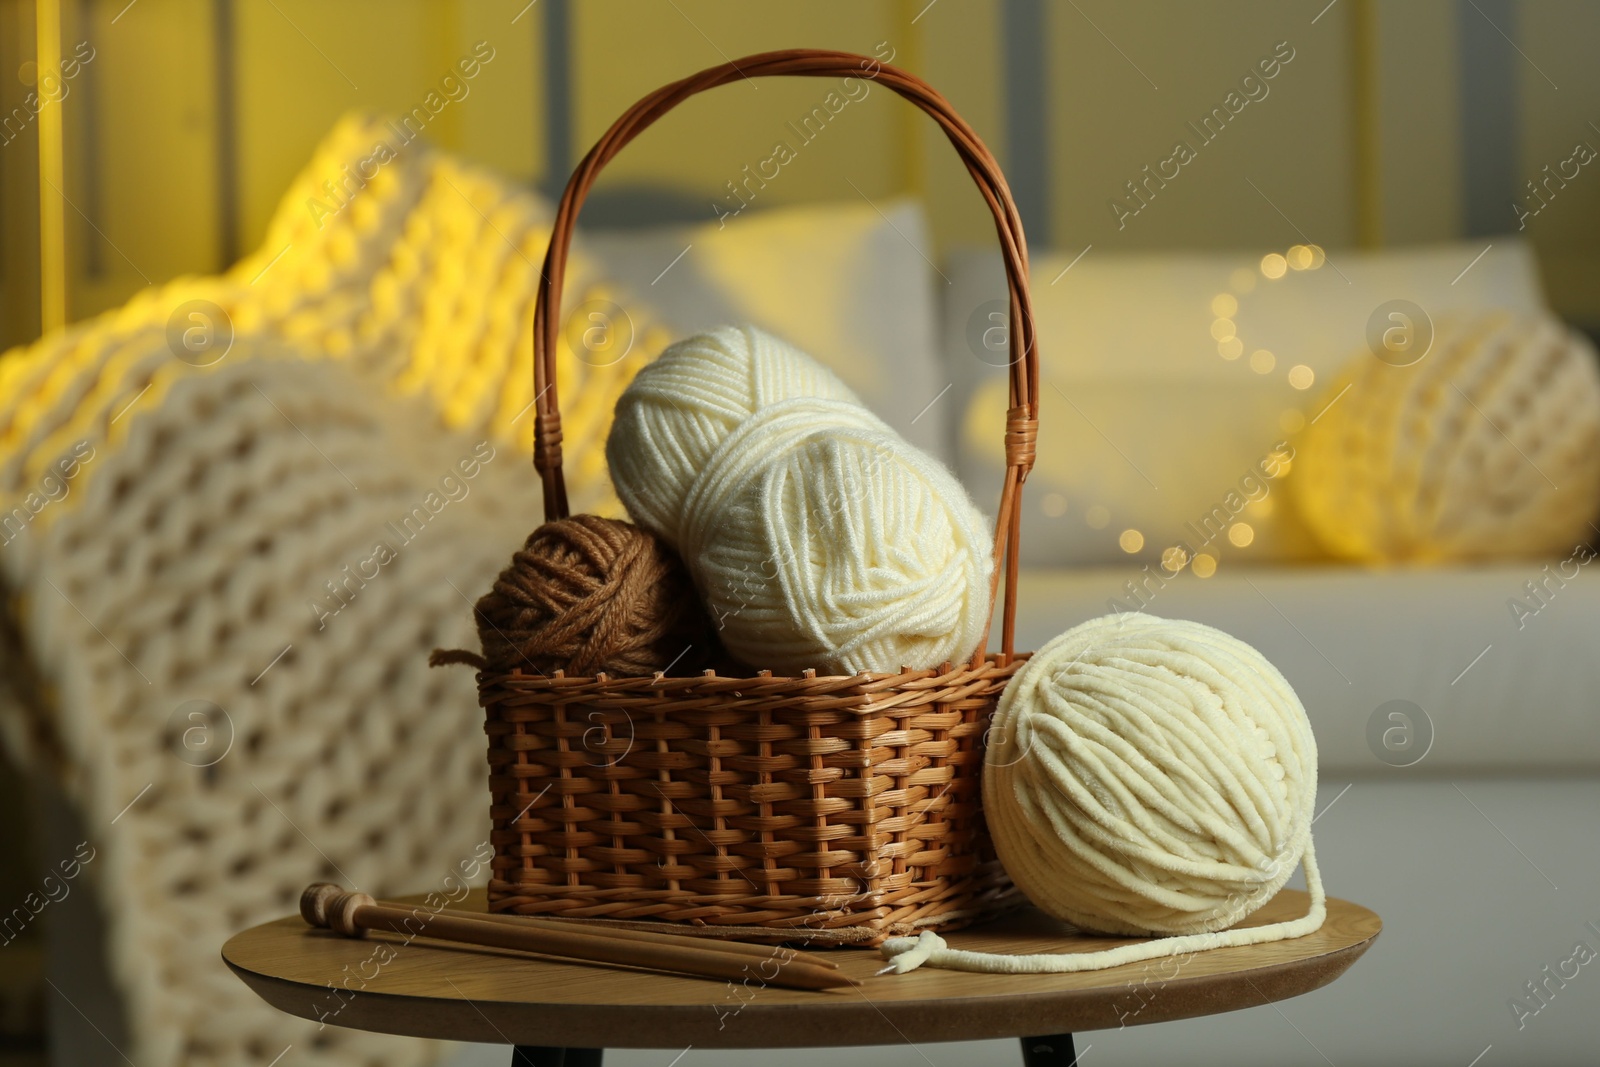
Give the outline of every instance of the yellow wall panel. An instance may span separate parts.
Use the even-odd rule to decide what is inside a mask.
[[[690,102],[662,119],[617,158],[601,181],[614,187],[640,182],[670,189],[689,205],[702,205],[705,219],[739,208],[741,201],[726,185],[773,156],[776,145],[787,144],[794,155],[765,186],[749,183],[747,201],[753,208],[827,197],[887,197],[905,188],[903,115],[887,91],[862,84],[828,122],[814,124],[810,141],[797,131],[804,117],[840,87],[840,79],[763,79],[726,85]],[[871,53],[883,42],[886,56],[905,48],[897,18],[900,6],[890,0],[829,0],[819,3],[754,6],[739,0],[679,0],[645,3],[634,0],[588,0],[573,6],[576,160],[618,115],[647,91],[694,71],[754,52],[805,45]]]
[[[1600,64],[1593,53],[1600,38],[1600,4],[1568,0],[1521,4],[1516,25],[1505,27],[1522,51],[1513,57],[1522,133],[1516,192],[1525,204],[1538,207],[1524,183],[1544,181],[1546,165],[1557,175],[1580,141],[1600,150]],[[1526,223],[1541,247],[1593,246],[1600,227],[1600,160],[1576,167],[1577,176],[1544,189],[1549,205]],[[1515,229],[1515,217],[1508,204],[1507,221]]]
[[[0,145],[0,352],[37,336],[40,321],[37,148],[37,126],[13,128],[0,136],[6,143]],[[24,0],[0,0],[0,72],[17,71],[33,54],[33,7]],[[0,116],[10,116],[13,109],[22,106],[29,89],[14,78],[0,78]]]
[[[913,0],[906,22],[916,19],[911,33],[915,54],[912,68],[945,96],[1003,163],[1006,151],[1004,124],[1003,56],[1000,34],[1001,0],[964,0],[927,6],[927,0]],[[996,240],[992,218],[964,166],[942,133],[921,115],[914,115],[920,176],[917,186],[927,203],[936,244],[944,250],[956,245],[991,244]],[[1040,243],[1049,236],[1040,233],[1030,239]]]
[[[236,20],[239,180],[242,247],[249,248],[258,242],[283,190],[339,115],[356,108],[378,112],[407,112],[424,105],[430,93],[442,94],[441,83],[460,59],[468,58],[476,41],[466,39],[456,5],[418,0],[350,0],[332,5],[321,0],[238,0]],[[424,135],[444,147],[456,148],[467,121],[463,113],[490,94],[482,92],[500,57],[497,46],[494,59],[468,86],[467,96],[449,102],[423,126]],[[513,28],[508,12],[503,32],[483,32],[491,48],[526,30],[525,22]]]
[[[1515,63],[1522,129],[1516,191],[1525,210],[1540,209],[1526,221],[1526,234],[1534,239],[1547,292],[1558,311],[1591,326],[1600,326],[1600,181],[1600,157],[1583,164],[1574,159],[1579,142],[1600,154],[1600,65],[1594,57],[1595,42],[1600,41],[1600,5],[1572,0],[1547,0],[1519,5],[1517,25],[1505,27],[1522,50]],[[1544,205],[1526,188],[1529,180],[1539,184]],[[1507,217],[1514,229],[1516,216],[1508,204]]]
[[[494,61],[481,72],[458,111],[455,148],[468,158],[520,180],[534,182],[545,178],[546,108],[542,73],[545,19],[540,3],[529,6],[528,0],[466,0],[458,5],[456,39],[468,46],[480,40],[490,42],[497,52]]]
[[[213,270],[220,266],[217,223],[219,208],[216,158],[213,25],[208,0],[171,0],[129,8],[113,3],[90,4],[82,21],[68,14],[62,33],[62,56],[90,56],[62,102],[67,125],[69,315],[80,319],[121,303],[140,287],[183,273]]]
[[[1192,247],[1276,247],[1303,239],[1334,248],[1354,242],[1349,5],[1336,6],[1313,25],[1314,9],[1262,0],[1233,0],[1203,4],[1079,2],[1074,5],[1049,5],[1052,213],[1055,243],[1072,250],[1092,242],[1098,251]],[[1241,84],[1282,41],[1294,55],[1266,85],[1266,95],[1243,106],[1209,143],[1188,126],[1226,103]],[[1156,173],[1182,141],[1196,154],[1164,187],[1152,181],[1146,207],[1126,191],[1126,182],[1143,179],[1146,165]],[[1109,205],[1115,197],[1139,212],[1119,224]]]
[[[1377,228],[1382,245],[1390,245],[1445,240],[1460,234],[1462,223],[1462,159],[1458,14],[1461,6],[1452,0],[1412,0],[1374,4],[1372,113],[1364,118],[1375,125],[1378,179]]]
[[[421,129],[426,139],[520,178],[533,179],[542,173],[544,125],[542,83],[537,75],[544,26],[540,9],[512,0],[348,0],[334,5],[318,0],[237,0],[238,110],[237,124],[242,247],[251,248],[260,238],[284,188],[337,118],[351,109],[400,114],[425,106],[430,94],[445,102]],[[474,78],[458,80],[448,93],[444,83],[462,60],[472,58],[480,41],[493,52]]]

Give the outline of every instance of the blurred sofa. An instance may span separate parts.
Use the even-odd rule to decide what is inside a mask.
[[[1600,802],[1600,578],[1551,578],[1556,560],[1510,560],[1479,566],[1373,570],[1327,560],[1276,483],[1241,515],[1254,534],[1244,547],[1221,537],[1206,548],[1215,570],[1162,577],[1161,554],[1241,478],[1330,401],[1320,386],[1363,346],[1374,310],[1391,300],[1408,300],[1432,316],[1485,307],[1543,308],[1542,285],[1529,247],[1501,238],[1489,252],[1467,243],[1373,253],[1316,252],[1271,277],[1261,272],[1267,249],[1234,253],[1125,255],[1035,252],[1032,267],[1042,369],[1040,460],[1026,487],[1018,645],[1034,649],[1075,623],[1119,609],[1196,619],[1242,637],[1280,667],[1302,697],[1318,740],[1321,776],[1316,838],[1330,892],[1372,906],[1387,922],[1381,940],[1344,980],[1295,1002],[1230,1015],[1084,1036],[1100,1063],[1464,1065],[1493,1045],[1482,1063],[1592,1064],[1599,989],[1573,983],[1530,1018],[1515,1005],[1540,1006],[1526,986],[1582,939],[1600,950],[1585,924],[1600,917],[1600,855],[1593,821]],[[687,244],[700,259],[657,310],[678,335],[734,317],[766,325],[849,373],[862,373],[851,340],[867,340],[875,378],[856,385],[886,420],[938,427],[933,449],[956,467],[980,506],[993,507],[1001,461],[1005,378],[1003,280],[996,252],[961,250],[930,270],[935,254],[916,204],[858,204],[776,210],[749,220],[765,247],[718,255],[714,242],[738,243],[735,227],[679,227],[606,235],[593,246],[623,287],[645,293],[655,272]],[[858,299],[807,302],[803,318],[770,287],[775,262],[787,277],[806,275],[805,248],[822,246],[812,271],[821,278],[838,262],[832,228],[866,227],[845,275]],[[915,1050],[874,1048],[842,1062],[926,1063]],[[1210,328],[1227,309],[1243,348],[1231,359]],[[993,1042],[947,1053],[1012,1062],[1015,1046]],[[911,291],[866,301],[884,277],[915,280]],[[1511,611],[1509,600],[1532,601],[1528,583],[1545,591],[1536,616]],[[1139,529],[1142,545],[1130,553],[1119,540],[1123,530]],[[735,1064],[736,1054],[706,1054],[699,1062]],[[619,1064],[654,1062],[617,1052]],[[773,1062],[808,1062],[799,1052]]]
[[[256,1003],[214,958],[226,930],[286,910],[293,885],[331,872],[381,892],[425,891],[487,830],[475,762],[482,745],[470,676],[421,669],[429,644],[470,641],[469,601],[537,517],[537,483],[525,465],[529,301],[548,205],[444,159],[391,170],[381,197],[357,198],[332,231],[306,225],[299,200],[374,133],[360,122],[338,130],[300,180],[263,248],[223,279],[185,282],[49,344],[104,354],[72,371],[0,358],[0,375],[44,406],[14,405],[0,422],[0,490],[19,494],[79,438],[97,443],[78,497],[0,551],[9,604],[1,722],[11,756],[37,773],[51,828],[40,852],[52,858],[87,835],[109,851],[50,938],[50,974],[76,1005],[53,1004],[57,1063],[114,1062],[104,1043],[127,1043],[138,1064],[268,1062],[286,1042],[317,1063],[426,1062],[436,1049],[318,1038]],[[1317,388],[1359,344],[1378,298],[1444,306],[1538,306],[1540,286],[1526,248],[1502,241],[1456,283],[1477,249],[1456,247],[1316,261],[1268,278],[1256,252],[1182,257],[1034,256],[1045,377],[1040,465],[1028,485],[1019,644],[1034,648],[1078,621],[1127,606],[1215,624],[1254,644],[1284,671],[1307,705],[1322,755],[1317,841],[1330,891],[1379,910],[1387,932],[1348,977],[1307,999],[1221,1017],[1084,1036],[1104,1063],[1465,1065],[1491,1044],[1506,1063],[1592,1063],[1594,996],[1579,980],[1521,1026],[1510,1004],[1597,919],[1600,736],[1592,701],[1600,590],[1586,574],[1564,582],[1534,618],[1517,620],[1505,603],[1544,578],[1544,561],[1376,572],[1324,561],[1276,486],[1248,516],[1252,540],[1214,548],[1214,571],[1150,580],[1171,535],[1314,413]],[[984,249],[936,259],[917,204],[861,202],[773,209],[732,223],[588,233],[570,305],[638,338],[615,364],[566,350],[569,467],[581,506],[614,510],[598,450],[610,398],[665,339],[732,320],[756,322],[830,364],[892,425],[957,468],[980,504],[989,505],[1002,409],[995,256]],[[315,644],[316,599],[389,512],[404,509],[481,440],[502,455],[384,584],[339,607],[339,646]],[[137,546],[139,526],[182,508],[188,478],[215,489],[200,536],[178,524],[164,575],[184,596],[142,597],[138,582],[60,584],[100,534]],[[173,354],[164,313],[192,299],[225,309],[240,356],[201,376]],[[226,705],[236,750],[211,773],[176,747],[173,715],[191,698]],[[250,540],[220,535],[259,496],[278,500],[265,564]],[[148,692],[117,658],[159,646],[165,673]],[[888,1047],[835,1056],[840,1062],[925,1063],[922,1050]],[[170,641],[172,627],[198,643],[237,616],[253,623],[198,651]],[[94,526],[131,496],[148,507],[116,532]],[[503,1047],[446,1052],[458,1065],[504,1063]],[[1229,359],[1210,327],[1221,316],[1235,323],[1242,350]],[[948,1053],[1014,1062],[1014,1044],[990,1043]],[[176,622],[143,602],[185,599],[196,613]],[[237,431],[190,439],[183,426],[220,419]],[[270,642],[261,622],[295,617],[299,631]],[[654,1065],[661,1054],[622,1051],[607,1062]],[[199,980],[162,962],[211,959]],[[744,1063],[743,1055],[692,1053],[686,1063]],[[416,780],[369,776],[386,760]],[[296,521],[292,502],[308,493],[321,502]],[[107,1025],[100,1037],[75,1023],[78,1012]],[[426,819],[396,806],[419,792]],[[773,1063],[813,1062],[799,1052],[767,1056]],[[89,659],[93,684],[67,682]]]

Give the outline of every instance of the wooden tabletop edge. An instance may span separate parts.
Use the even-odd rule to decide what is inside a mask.
[[[977,991],[986,975],[971,975],[975,991],[969,995],[934,995],[922,1000],[872,1000],[873,986],[899,976],[867,981],[861,988],[808,994],[803,1003],[790,1000],[762,1004],[759,995],[736,1012],[720,1013],[714,1005],[579,1004],[440,997],[354,989],[346,1001],[335,990],[251,971],[230,958],[226,944],[221,955],[229,968],[267,1003],[298,1018],[377,1032],[445,1040],[563,1045],[567,1047],[714,1048],[814,1047],[901,1044],[908,1025],[922,1042],[975,1040],[1109,1029],[1216,1014],[1290,999],[1326,986],[1349,970],[1381,935],[1381,922],[1372,914],[1375,927],[1366,937],[1312,957],[1211,974],[1127,986],[1124,1002],[1108,1001],[1104,990],[1054,988],[998,996]],[[627,1014],[628,1027],[617,1026],[618,1012]],[[470,1013],[458,1010],[462,1000],[471,1005]],[[1219,1010],[1218,1001],[1235,1002]]]

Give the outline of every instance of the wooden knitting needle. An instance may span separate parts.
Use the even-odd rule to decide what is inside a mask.
[[[785,951],[773,946],[695,937],[684,934],[637,930],[630,928],[599,925],[578,925],[545,918],[504,913],[483,913],[445,908],[438,913],[509,925],[569,931],[577,929],[585,933],[627,941],[674,945],[702,945],[713,950],[765,960],[777,958]],[[809,954],[798,958],[809,965],[834,970],[840,967],[837,963],[819,956]]]
[[[749,955],[715,949],[695,941],[683,945],[595,936],[575,928],[554,930],[454,914],[429,914],[418,929],[418,908],[380,904],[366,894],[345,892],[337,886],[322,882],[307,887],[301,898],[301,915],[310,926],[328,928],[347,937],[360,937],[371,929],[489,947],[533,952],[574,960],[642,967],[697,976],[742,981],[753,977],[772,985],[812,990],[859,985],[858,980],[800,958],[783,959],[768,954],[774,973],[770,975],[754,969]]]
[[[701,945],[711,950],[766,960],[773,959],[783,951],[774,946],[691,937],[685,934],[641,930],[596,924],[575,925],[541,917],[502,913],[467,911],[459,909],[441,908],[432,913],[530,928],[542,928],[566,932],[576,930],[581,932],[620,940],[681,946],[686,944]],[[327,926],[324,901],[344,891],[332,883],[320,883],[308,888],[313,912],[306,920],[314,925]],[[810,965],[835,970],[839,967],[837,963],[817,955],[807,955],[798,958]],[[403,905],[379,901],[387,906],[404,907]]]

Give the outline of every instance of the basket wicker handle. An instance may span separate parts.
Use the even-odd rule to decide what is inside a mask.
[[[1007,467],[996,521],[991,606],[996,598],[1003,562],[1005,590],[1002,632],[1002,661],[1012,658],[1017,585],[1021,487],[1034,462],[1037,421],[1037,363],[1032,306],[1028,288],[1028,255],[1020,218],[1000,166],[978,136],[935,89],[910,73],[861,54],[813,49],[794,49],[757,54],[701,71],[646,95],[618,118],[576,167],[563,193],[555,218],[536,299],[534,325],[535,467],[541,474],[547,522],[569,514],[562,469],[560,414],[556,373],[556,330],[565,267],[577,215],[600,170],[633,138],[689,96],[730,82],[764,76],[853,77],[874,80],[913,102],[939,124],[967,167],[994,216],[1009,288],[1010,391],[1004,442]],[[975,654],[974,663],[983,658],[987,634]]]

